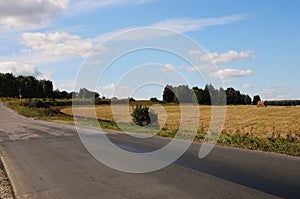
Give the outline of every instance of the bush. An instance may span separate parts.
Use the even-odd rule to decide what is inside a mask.
[[[45,104],[47,103],[40,100],[32,100],[34,101],[29,101],[27,106],[30,108],[49,108],[49,105]]]
[[[133,120],[134,123],[140,126],[144,126],[157,127],[159,126],[158,121],[158,117],[157,113],[156,113],[152,110],[149,111],[149,107],[144,106],[140,105],[137,105],[134,109],[132,114]]]
[[[161,102],[155,97],[152,97],[152,99],[151,97],[149,101],[151,102],[155,102],[153,103],[157,102]]]
[[[44,111],[46,115],[51,116],[59,115],[60,113],[60,108],[49,108]]]

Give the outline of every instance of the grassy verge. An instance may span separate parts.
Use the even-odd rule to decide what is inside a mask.
[[[258,150],[270,152],[274,152],[284,154],[295,156],[300,156],[300,144],[299,140],[292,136],[288,136],[286,137],[275,134],[265,137],[259,137],[254,134],[230,133],[224,131],[220,136],[218,140],[218,145],[230,146],[253,150]],[[60,110],[67,106],[56,106],[43,108],[29,107],[19,102],[9,102],[8,106],[13,109],[19,113],[28,117],[32,117],[38,119],[50,121],[56,121],[61,122],[74,123],[73,116],[61,112]],[[97,127],[99,124],[103,129],[120,130],[120,129],[130,132],[136,132],[148,134],[153,134],[153,129],[149,128],[145,128],[137,127],[129,123],[124,123],[120,127],[110,118],[97,120],[86,117],[79,117],[76,121],[83,125],[87,125]],[[177,130],[165,128],[164,126],[156,135],[164,137],[175,137]],[[195,141],[203,142],[206,134],[199,130],[195,138]]]
[[[32,108],[26,106],[22,106],[19,102],[13,101],[15,102],[10,102],[6,104],[8,107],[14,110],[18,113],[27,117],[32,117],[32,118],[44,120],[49,121],[60,121],[73,123],[73,117],[62,113],[60,111],[61,108],[64,108],[64,106],[60,107],[54,107],[40,108],[36,108],[32,107]]]

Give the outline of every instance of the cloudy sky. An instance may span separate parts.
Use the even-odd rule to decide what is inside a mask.
[[[207,72],[211,78],[222,77],[224,87],[233,87],[253,96],[259,94],[264,99],[300,99],[299,79],[300,63],[299,49],[300,41],[300,25],[299,16],[300,2],[295,0],[246,0],[242,1],[230,0],[211,0],[207,1],[197,0],[182,1],[162,0],[20,0],[0,1],[0,72],[9,72],[18,75],[32,75],[42,79],[51,79],[57,89],[71,91],[80,68],[95,48],[99,54],[114,47],[101,45],[102,42],[121,32],[127,31],[133,28],[156,27],[174,30],[192,39],[201,45],[206,53],[191,48],[187,53],[197,57],[197,61],[214,63],[217,67],[216,71],[208,70],[206,65],[189,66],[176,58],[163,54],[147,56],[148,51],[136,56],[149,58],[140,60],[134,64],[151,63],[151,58],[162,65],[160,73],[173,70],[191,77],[191,86],[203,87],[205,82],[200,86],[191,74],[201,71]],[[100,93],[108,96],[112,95],[110,91],[117,88],[125,90],[130,88],[117,84],[123,81],[117,78],[103,78],[98,88]],[[121,77],[133,64],[128,60],[136,58],[130,56],[111,69],[111,74]],[[161,98],[161,88],[144,90],[139,88],[140,92],[136,96],[131,92],[134,97],[143,98],[154,96]]]

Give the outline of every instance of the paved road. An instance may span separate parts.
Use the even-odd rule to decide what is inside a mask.
[[[197,156],[201,143],[194,143],[186,153],[175,163],[159,171],[143,174],[130,174],[114,170],[101,164],[90,155],[81,143],[73,126],[69,125],[38,121],[20,116],[0,104],[0,149],[4,163],[15,190],[17,198],[273,198],[277,197],[294,198],[300,198],[300,158],[291,157],[280,155],[236,149],[227,147],[215,147],[211,154],[201,161]],[[167,143],[168,139],[154,138],[141,140],[127,135],[111,132],[105,132],[110,139],[116,144],[127,149],[135,151],[152,151]]]

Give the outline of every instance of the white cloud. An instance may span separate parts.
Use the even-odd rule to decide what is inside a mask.
[[[186,67],[186,70],[191,72],[198,71],[211,71],[216,70],[216,67],[213,65],[197,65],[199,66],[190,67]]]
[[[109,84],[108,84],[101,87],[100,92],[101,92],[103,96],[110,97],[126,98],[130,96],[130,91],[129,87],[125,86],[116,85],[113,83]]]
[[[244,83],[243,88],[246,89],[252,88],[252,85],[250,84],[245,84]]]
[[[92,10],[97,8],[97,9],[111,6],[128,5],[138,5],[154,1],[157,1],[155,0],[78,0],[73,4],[71,6],[71,12],[76,13],[80,13]]]
[[[41,52],[43,55],[50,56],[61,56],[65,57],[76,56],[87,57],[94,48],[94,46],[90,39],[83,39],[76,35],[72,35],[68,33],[63,32],[49,33],[48,34],[44,33],[38,33],[40,32],[33,33],[27,32],[22,34],[22,43],[31,49],[27,49],[28,52],[35,51]],[[99,51],[104,50],[104,47],[99,47]]]
[[[186,32],[200,29],[211,26],[223,25],[236,22],[242,20],[249,18],[249,15],[242,14],[240,15],[235,15],[225,16],[217,18],[206,18],[202,19],[184,18],[173,19],[160,22],[156,23],[151,26],[155,27],[158,27],[170,29],[175,30],[179,32]]]
[[[38,71],[34,65],[24,64],[19,63],[15,62],[1,62],[0,65],[0,72],[3,73],[13,73],[13,74],[18,76],[19,75],[33,76],[38,77],[42,75],[44,75],[39,71]]]
[[[272,88],[270,89],[265,89],[259,92],[259,94],[265,95],[268,96],[273,96],[276,91],[276,89]]]
[[[160,71],[164,72],[167,71],[172,70],[176,70],[176,68],[179,68],[171,64],[165,64],[164,67],[160,68]]]
[[[116,88],[115,84],[113,83],[111,84],[109,84],[102,87],[103,90],[112,90]]]
[[[229,51],[224,53],[219,53],[215,52],[211,53],[206,53],[202,51],[195,51],[191,50],[193,51],[189,51],[189,54],[196,57],[197,60],[203,62],[212,62],[216,64],[219,63],[225,63],[234,61],[239,60],[247,59],[250,58],[254,58],[255,56],[253,51],[247,51],[239,52],[232,50]]]
[[[0,27],[7,29],[8,28],[30,28],[40,26],[44,24],[48,20],[52,18],[60,11],[66,10],[69,4],[69,0],[14,0],[10,0],[6,1],[2,0],[0,3]]]
[[[265,100],[282,100],[289,99],[290,97],[290,96],[280,93],[280,91],[279,90],[274,88],[269,88],[271,89],[264,89],[258,93],[263,96],[261,97]]]
[[[253,74],[253,71],[249,70],[244,70],[234,69],[226,68],[228,69],[223,69],[218,71],[218,72],[211,73],[210,76],[217,78],[219,77],[223,78],[240,77],[248,76]]]
[[[186,32],[201,29],[206,27],[211,26],[223,25],[235,22],[249,18],[249,15],[241,14],[242,15],[237,15],[225,16],[217,18],[192,19],[190,18],[179,18],[167,20],[148,25],[141,27],[128,27],[113,31],[105,33],[100,35],[93,40],[96,42],[102,42],[107,39],[117,36],[115,39],[113,40],[146,40],[150,38],[152,39],[156,37],[160,37],[169,35],[175,32],[165,30],[168,29],[174,30],[180,32]],[[123,33],[134,28],[141,29],[146,27],[157,28],[161,28],[161,31],[155,30],[146,32],[142,32],[142,34],[139,34],[139,31],[131,32],[126,33],[121,36],[116,35]]]
[[[74,90],[74,86],[75,84],[73,80],[72,81],[68,81],[60,82],[57,83],[53,82],[54,86],[54,89],[65,90],[69,92],[70,92]]]

